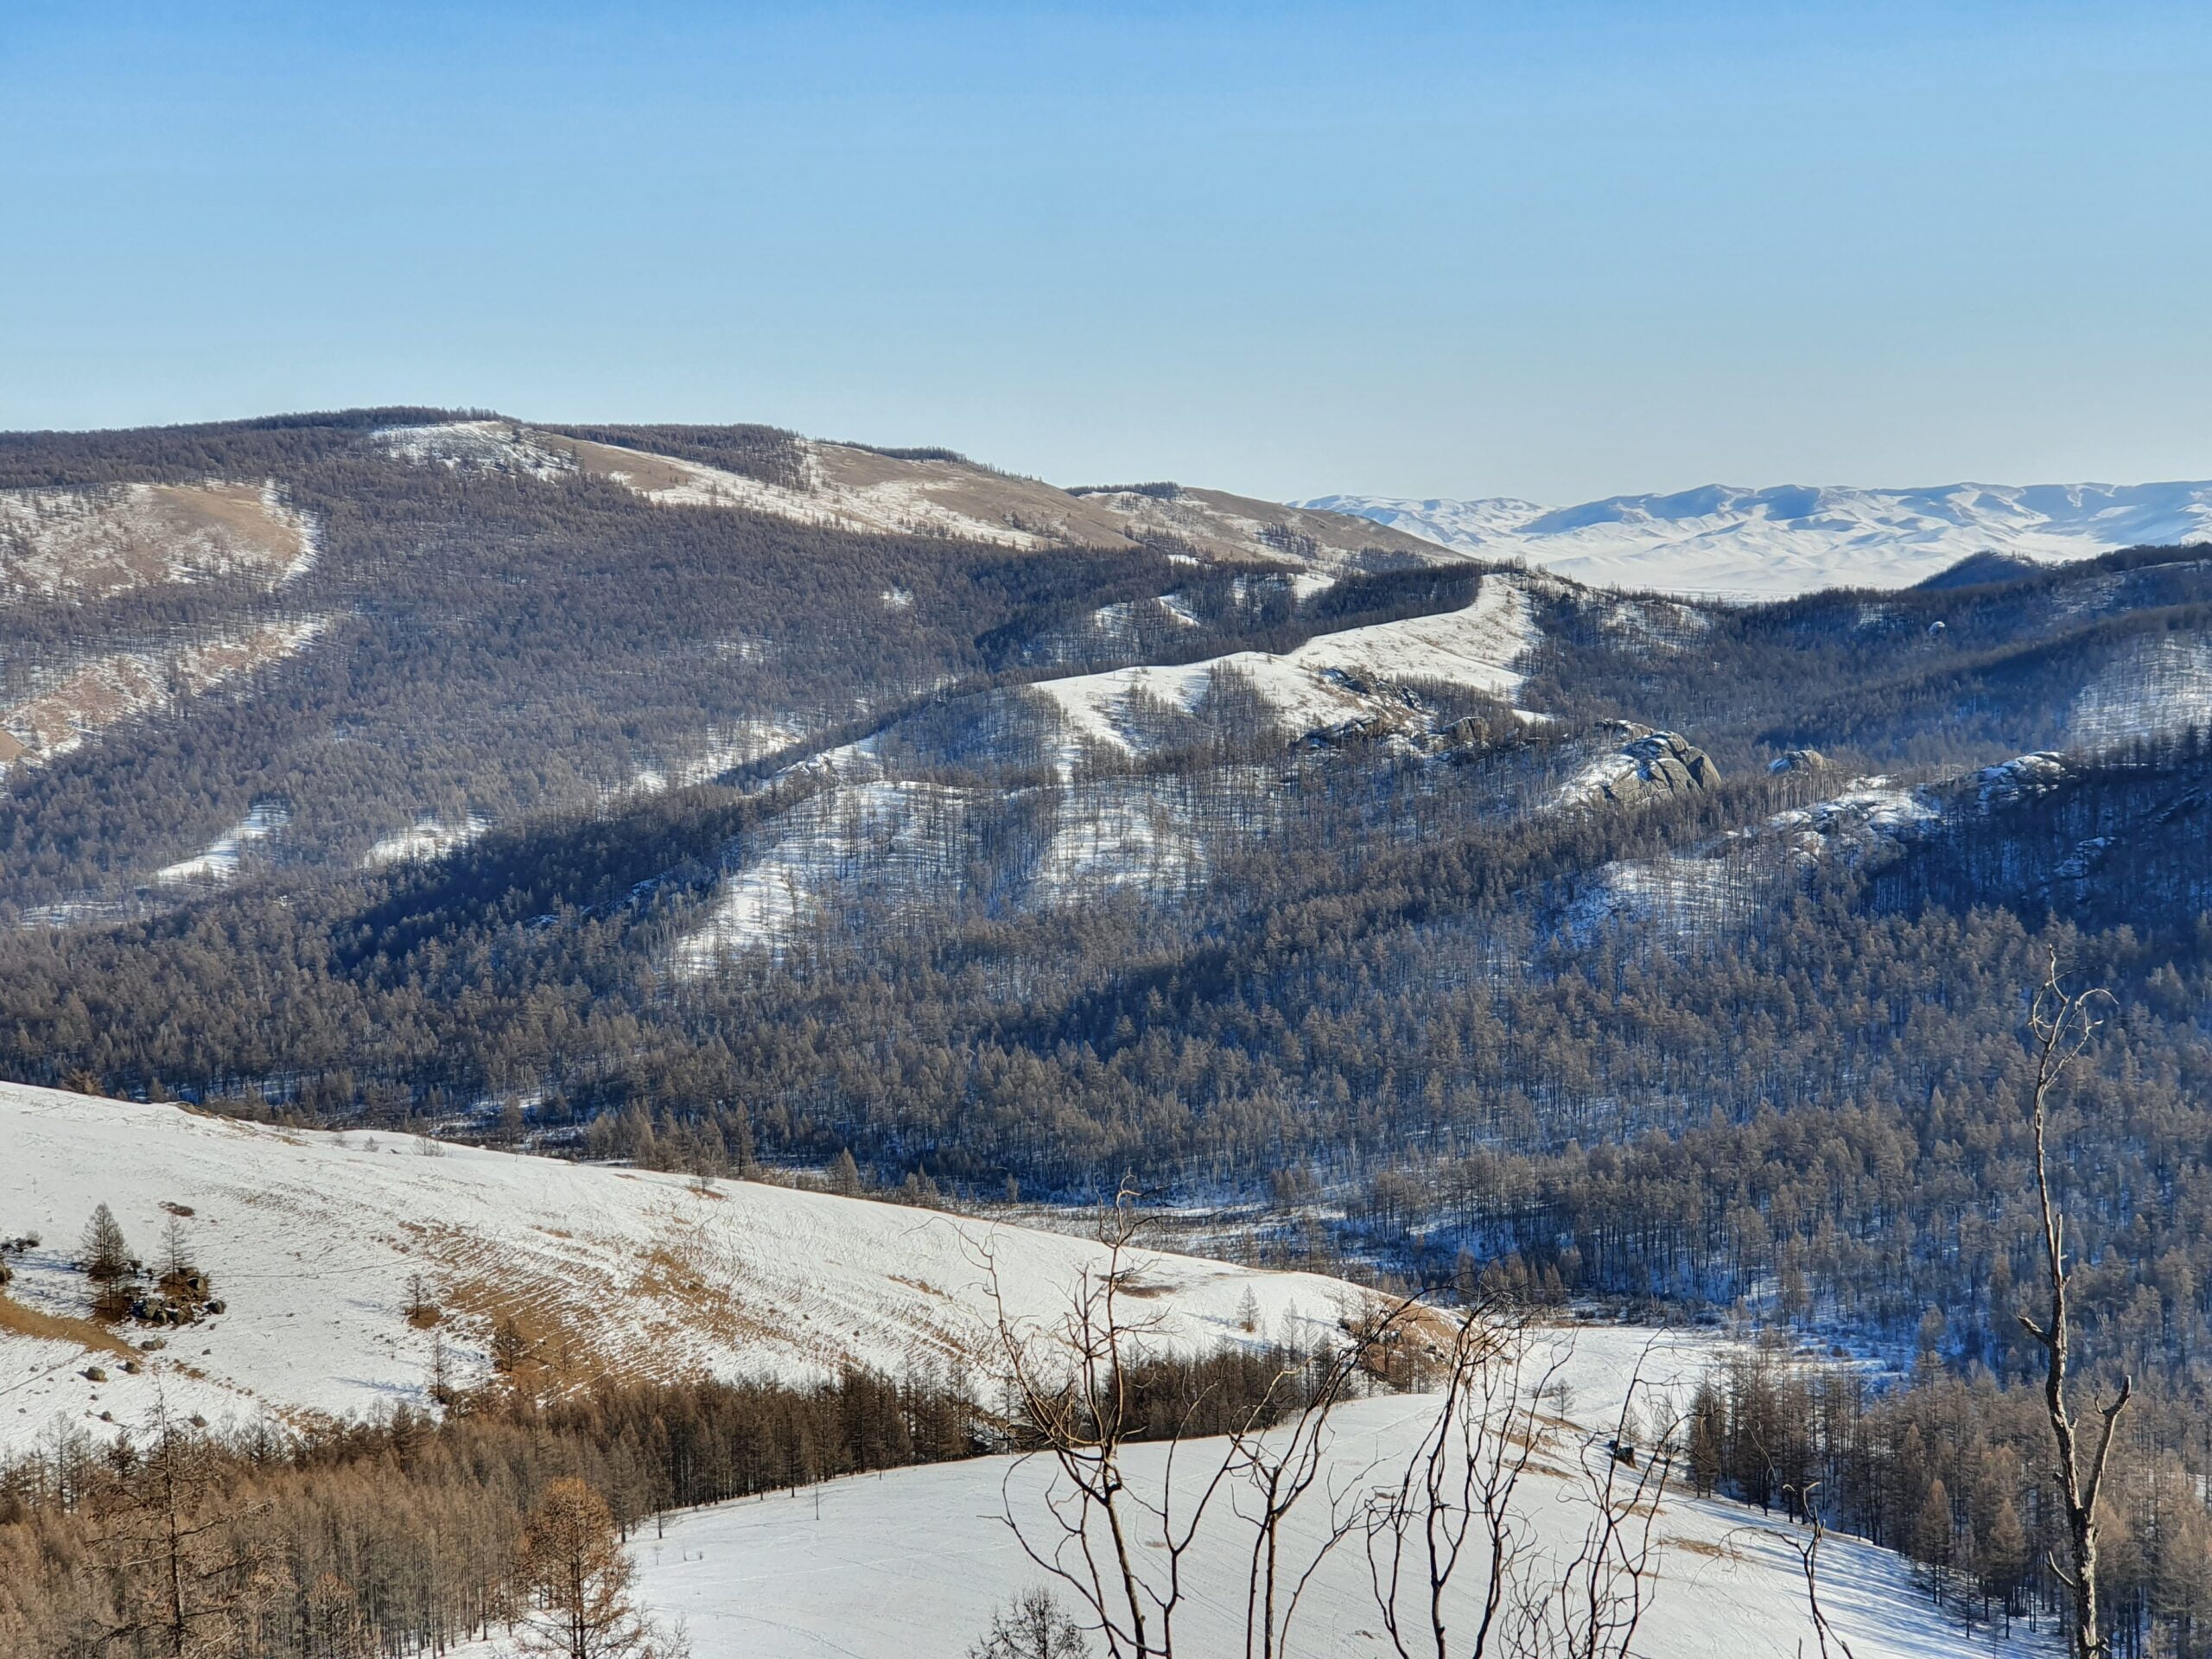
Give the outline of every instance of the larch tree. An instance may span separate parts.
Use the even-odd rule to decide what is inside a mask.
[[[683,1638],[659,1631],[634,1599],[635,1567],[624,1551],[608,1504],[588,1484],[579,1478],[565,1478],[550,1482],[526,1523],[520,1552],[519,1579],[530,1599],[517,1628],[524,1652],[549,1659],[680,1659],[688,1650]]]
[[[157,1397],[152,1434],[145,1448],[101,1498],[95,1554],[111,1577],[115,1611],[107,1637],[130,1650],[173,1659],[226,1659],[245,1652],[257,1611],[280,1588],[283,1573],[275,1549],[256,1528],[257,1510],[238,1504],[222,1488],[219,1458],[207,1436],[169,1416],[165,1401]]]
[[[98,1205],[81,1235],[80,1256],[85,1273],[95,1281],[106,1281],[120,1278],[130,1271],[130,1249],[124,1233],[108,1205],[104,1202]]]
[[[1047,1587],[1033,1587],[994,1616],[990,1628],[983,1640],[970,1648],[969,1659],[1089,1659],[1090,1649],[1079,1626]]]

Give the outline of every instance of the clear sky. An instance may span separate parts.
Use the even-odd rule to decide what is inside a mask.
[[[2212,477],[2212,5],[1769,0],[1753,3],[950,5],[400,3],[229,5],[3,0],[0,18],[0,427],[120,425],[385,402],[480,406],[543,419],[759,420],[830,437],[939,444],[1066,484],[1167,477],[1284,498],[1338,490],[1425,495],[1520,494],[1550,503],[1711,481],[1898,483]]]

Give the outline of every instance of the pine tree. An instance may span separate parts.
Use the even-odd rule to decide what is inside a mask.
[[[195,1271],[197,1265],[188,1235],[180,1218],[172,1215],[165,1224],[162,1236],[162,1254],[160,1258],[162,1281],[166,1283],[181,1281]]]

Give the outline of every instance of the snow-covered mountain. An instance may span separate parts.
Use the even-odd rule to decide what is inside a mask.
[[[2125,546],[2183,543],[2212,538],[2212,481],[2122,486],[2094,484],[2014,486],[1965,483],[1908,490],[1787,486],[1756,490],[1715,486],[1668,494],[1624,495],[1554,510],[1506,497],[1457,501],[1329,494],[1298,505],[1354,515],[1482,557],[1514,558],[1591,583],[1668,591],[1780,597],[1838,586],[1898,588],[1924,580],[1967,556],[1993,551],[2049,562],[2080,558]]]

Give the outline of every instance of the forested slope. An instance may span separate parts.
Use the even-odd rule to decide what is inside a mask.
[[[2212,553],[2157,549],[1902,594],[1831,593],[1748,608],[1599,591],[1517,569],[1341,546],[1174,485],[1069,494],[1071,526],[1111,510],[1122,545],[1005,521],[1010,540],[963,539],[928,514],[1005,504],[972,463],[828,448],[761,429],[537,428],[397,410],[147,434],[15,435],[0,444],[0,485],[25,491],[258,479],[315,538],[306,569],[185,575],[0,612],[11,690],[29,695],[98,652],[183,648],[248,623],[314,619],[302,649],[10,769],[0,809],[0,1069],[16,1077],[342,1124],[404,1125],[700,1168],[853,1153],[876,1179],[1086,1196],[1131,1174],[1158,1192],[1281,1200],[1392,1259],[1446,1272],[1461,1248],[1561,1286],[1777,1306],[1900,1333],[1939,1303],[1954,1355],[2012,1363],[1993,1275],[2018,1270],[2020,1000],[2047,943],[2120,1000],[2074,1110],[2083,1247],[2112,1278],[2084,1300],[2153,1366],[2190,1372],[2208,1319],[2202,1110],[2212,953],[2201,823]],[[919,529],[867,531],[800,519],[918,501]],[[1170,503],[1195,540],[1112,502]]]

